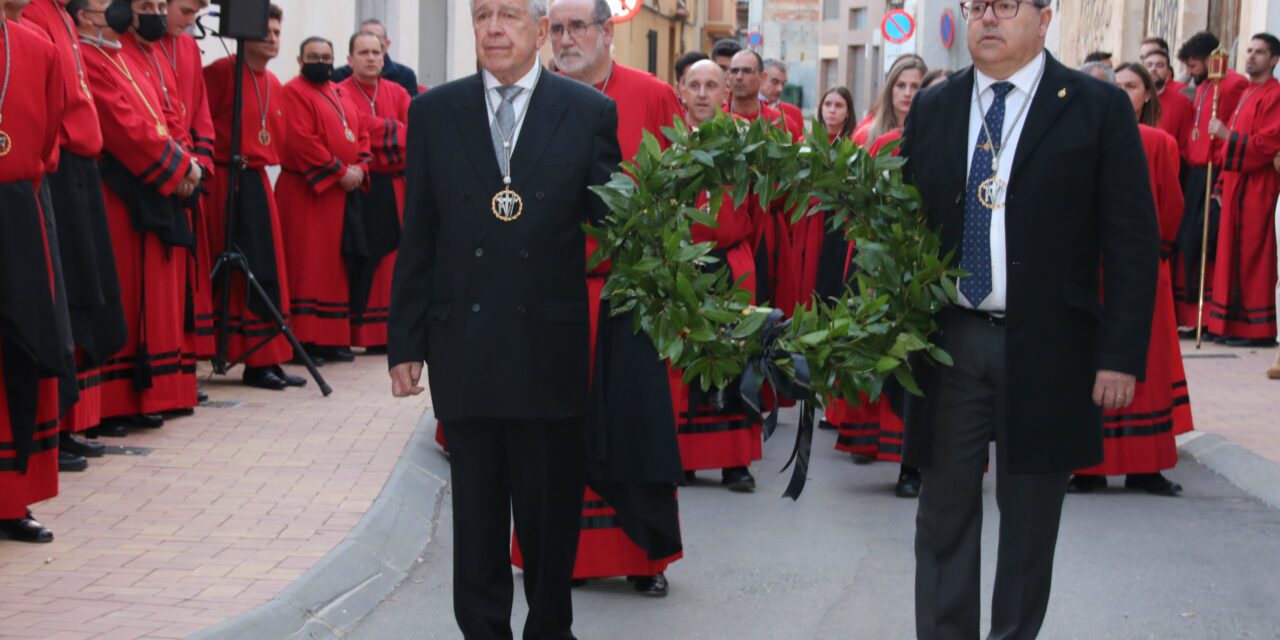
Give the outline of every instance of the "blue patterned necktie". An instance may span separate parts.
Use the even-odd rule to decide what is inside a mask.
[[[1015,86],[1008,82],[998,82],[990,86],[994,94],[994,101],[985,115],[986,127],[979,131],[978,142],[973,152],[966,190],[963,236],[960,267],[971,275],[960,279],[959,289],[974,308],[979,307],[992,291],[992,270],[990,248],[990,231],[992,210],[982,204],[979,197],[980,185],[995,175],[992,163],[995,149],[1001,147],[1002,141],[1006,98]]]

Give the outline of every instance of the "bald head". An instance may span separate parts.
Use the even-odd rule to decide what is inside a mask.
[[[728,91],[725,72],[712,59],[697,61],[686,70],[680,85],[681,98],[686,108],[686,119],[689,125],[695,127],[715,117],[727,99]]]

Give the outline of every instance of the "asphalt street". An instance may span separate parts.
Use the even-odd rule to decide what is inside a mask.
[[[797,503],[780,498],[789,476],[777,473],[793,446],[794,426],[784,426],[765,447],[765,459],[753,467],[759,486],[754,495],[733,494],[718,486],[718,474],[703,472],[700,481],[679,494],[687,557],[669,568],[670,596],[660,600],[635,595],[624,580],[600,580],[575,590],[575,634],[582,639],[904,639],[913,637],[913,539],[915,502],[892,496],[897,464],[854,465],[846,455],[833,451],[834,432],[818,432],[807,490]],[[1168,498],[1125,492],[1118,477],[1108,493],[1068,497],[1057,555],[1054,594],[1041,638],[1090,640],[1185,639],[1280,639],[1280,512],[1245,495],[1211,471],[1186,459],[1168,475],[1186,487],[1182,497]],[[352,637],[362,639],[459,638],[451,610],[451,505],[446,503],[427,551],[409,580],[366,619]],[[988,476],[984,535],[984,626],[989,606],[997,527],[993,476]],[[518,639],[525,611],[518,571],[513,626]]]

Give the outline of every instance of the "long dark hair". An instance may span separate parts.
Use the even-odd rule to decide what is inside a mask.
[[[846,139],[851,137],[855,126],[855,117],[852,94],[845,86],[837,86],[829,89],[824,93],[818,104],[818,110],[824,129],[828,126],[822,116],[822,106],[825,102],[827,97],[833,93],[839,95],[841,99],[845,102],[847,110],[846,118],[841,130],[837,133],[837,137]]]
[[[1121,65],[1114,70],[1116,74],[1126,71],[1136,74],[1141,80],[1148,95],[1148,99],[1144,104],[1141,112],[1138,116],[1139,123],[1153,127],[1158,125],[1161,115],[1161,104],[1154,80],[1143,64],[1130,62]]]

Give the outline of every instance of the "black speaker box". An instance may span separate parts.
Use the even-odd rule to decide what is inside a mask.
[[[220,18],[219,35],[223,37],[250,40],[261,40],[266,38],[268,27],[268,15],[270,0],[213,0],[220,8],[219,12]]]

